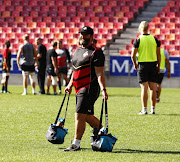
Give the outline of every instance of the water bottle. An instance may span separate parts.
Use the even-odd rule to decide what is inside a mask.
[[[65,119],[62,118],[62,116],[59,120],[58,118],[57,126],[64,127],[64,125]]]

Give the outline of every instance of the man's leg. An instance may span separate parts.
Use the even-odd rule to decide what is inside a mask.
[[[32,93],[35,94],[36,94],[35,91],[35,84],[36,86],[35,81],[35,72],[29,72],[29,76],[32,88]]]
[[[58,74],[57,82],[59,89],[59,94],[61,94],[61,73]]]
[[[149,83],[150,92],[151,106],[151,113],[155,114],[155,110],[156,98],[156,83],[150,82]]]
[[[160,99],[161,89],[161,84],[157,84],[157,93],[156,100],[158,103]]]
[[[52,76],[52,84],[54,92],[54,95],[57,95],[56,89],[57,85],[57,76]]]
[[[142,107],[142,111],[138,114],[142,115],[140,114],[147,114],[147,107],[148,93],[148,82],[145,82],[140,84],[141,88],[141,97]]]
[[[49,94],[49,90],[51,83],[51,76],[49,75],[48,74],[47,79],[46,90],[47,94]]]
[[[28,76],[27,72],[23,72],[23,81],[24,93],[21,95],[27,95],[27,91],[28,81]]]
[[[63,74],[63,77],[66,82],[66,87],[68,85],[69,81],[66,74]]]

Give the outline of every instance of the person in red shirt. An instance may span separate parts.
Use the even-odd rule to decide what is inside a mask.
[[[6,41],[5,44],[5,49],[3,55],[2,70],[2,78],[1,83],[2,85],[2,89],[1,93],[10,93],[7,89],[8,84],[9,76],[11,65],[11,52],[9,48],[10,46],[10,41]]]

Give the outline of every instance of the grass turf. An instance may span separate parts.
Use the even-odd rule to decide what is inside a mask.
[[[140,88],[107,88],[109,96],[108,104],[109,122],[109,132],[116,136],[118,140],[115,145],[112,153],[93,152],[90,145],[91,127],[87,124],[85,133],[81,142],[81,146],[82,150],[78,152],[63,152],[63,149],[70,146],[72,140],[74,135],[74,123],[75,99],[74,90],[71,96],[65,126],[69,131],[65,138],[64,144],[60,145],[54,145],[48,142],[45,137],[46,132],[50,124],[54,122],[60,105],[63,98],[63,96],[32,95],[30,87],[28,89],[29,95],[25,96],[21,96],[22,90],[23,90],[22,86],[9,86],[9,89],[13,94],[0,94],[1,107],[0,110],[0,121],[1,125],[0,134],[0,161],[81,161],[139,161],[180,161],[180,128],[180,101],[179,99],[180,89],[163,89],[160,102],[156,107],[156,115],[151,115],[139,116],[138,113],[141,109],[140,92]],[[101,106],[102,97],[100,96],[95,105],[95,114],[99,119]],[[65,107],[61,116],[64,117]],[[148,106],[148,111],[150,111],[150,106]],[[147,105],[150,105],[149,100]]]

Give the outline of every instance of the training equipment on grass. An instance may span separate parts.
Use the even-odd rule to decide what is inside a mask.
[[[90,138],[92,149],[93,151],[110,152],[112,151],[113,147],[115,144],[117,140],[118,139],[114,136],[111,135],[113,134],[108,134],[108,117],[107,104],[107,100],[105,100],[105,117],[106,129],[102,128],[101,127],[102,123],[103,111],[104,104],[104,100],[103,98],[102,105],[101,114],[99,128],[98,132],[100,132],[95,136],[91,136]]]
[[[60,118],[58,122],[58,119],[61,112],[62,108],[63,107],[66,96],[66,94],[65,94],[57,116],[55,121],[54,124],[51,124],[46,134],[46,136],[47,140],[53,144],[60,144],[64,143],[64,139],[67,133],[68,133],[68,129],[65,129],[64,126],[67,113],[67,110],[69,101],[70,93],[68,96],[66,108],[65,114],[65,118],[64,119]]]

